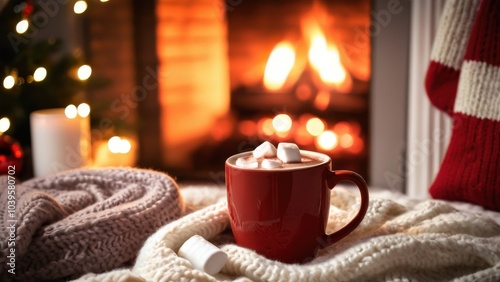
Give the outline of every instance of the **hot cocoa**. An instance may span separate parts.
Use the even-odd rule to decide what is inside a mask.
[[[229,159],[229,163],[241,168],[252,169],[264,169],[271,170],[303,168],[317,165],[329,161],[320,154],[306,151],[301,151],[297,145],[293,143],[279,143],[277,150],[274,145],[267,141],[260,145],[253,151],[237,155]]]
[[[255,159],[250,153],[246,156],[240,157],[245,163],[250,164],[256,164],[251,167],[247,168],[266,168],[261,165],[264,160],[271,160],[280,162],[282,166],[274,168],[275,169],[292,168],[301,168],[313,166],[320,164],[325,162],[325,160],[320,158],[321,157],[316,157],[308,156],[302,153],[300,162],[289,163],[285,163],[275,157],[275,158]],[[273,169],[273,168],[266,167],[269,169]]]

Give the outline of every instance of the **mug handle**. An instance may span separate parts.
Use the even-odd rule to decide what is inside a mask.
[[[356,216],[346,225],[339,230],[331,234],[325,234],[324,238],[323,238],[326,245],[321,247],[328,246],[340,240],[346,236],[353,231],[360,224],[364,217],[367,211],[368,207],[369,199],[369,195],[367,185],[364,179],[360,175],[355,172],[347,170],[338,170],[334,171],[328,170],[326,179],[327,179],[328,188],[332,189],[341,181],[348,181],[354,183],[358,188],[360,192],[361,200],[360,208]]]

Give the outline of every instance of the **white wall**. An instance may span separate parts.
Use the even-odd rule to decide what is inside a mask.
[[[430,58],[435,35],[438,27],[440,16],[442,12],[445,0],[421,0],[412,2],[412,16],[410,48],[410,64],[408,114],[407,129],[408,127],[406,166],[406,191],[409,196],[416,198],[429,198],[428,190],[439,169],[448,145],[451,133],[451,119],[431,105],[425,91],[424,84],[425,76]]]

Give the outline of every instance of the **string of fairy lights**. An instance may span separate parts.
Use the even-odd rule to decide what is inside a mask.
[[[25,83],[31,83],[40,82],[44,80],[47,75],[47,69],[41,66],[36,68],[32,75],[29,75],[25,78],[18,76],[17,70],[13,69],[10,74],[6,76],[3,80],[3,86],[7,91],[13,88],[17,85],[21,85]],[[81,65],[77,70],[76,74],[78,79],[82,81],[86,80],[90,77],[92,72],[92,68],[88,65]]]
[[[80,14],[84,13],[87,9],[88,6],[86,1],[82,0],[77,0],[79,1],[76,1],[73,7],[73,9],[76,14]],[[100,2],[107,2],[110,0],[100,0]]]
[[[47,74],[47,69],[41,66],[36,69],[32,75],[29,75],[25,78],[17,76],[17,72],[14,68],[9,75],[7,75],[3,80],[3,87],[8,90],[11,89],[17,85],[21,85],[25,83],[30,83],[41,82],[46,78]],[[34,8],[32,0],[28,0],[24,2],[24,6],[22,9],[22,18],[16,25],[15,29],[18,34],[23,34],[29,29],[30,25],[29,21],[29,17],[33,12]],[[88,79],[92,72],[92,68],[88,65],[83,65],[78,68],[77,72],[77,76],[81,81]],[[82,14],[87,10],[88,6],[87,2],[83,0],[77,0],[73,6],[73,10],[75,14]],[[107,2],[110,0],[100,0],[100,2]]]
[[[10,70],[12,72],[3,79],[3,87],[8,90],[11,89],[17,85],[21,85],[25,83],[34,83],[43,81],[47,75],[47,69],[42,66],[36,68],[32,75],[28,75],[28,76],[24,78],[17,75],[17,69]],[[33,12],[34,8],[32,0],[28,0],[24,2],[24,6],[22,9],[22,18],[16,25],[15,29],[18,34],[23,34],[29,29],[30,25],[29,21],[29,17]],[[78,68],[77,73],[77,78],[81,80],[86,80],[91,76],[92,70],[89,65],[83,65]],[[86,1],[82,0],[79,0],[74,3],[73,10],[75,14],[81,14],[86,11],[88,6]],[[110,0],[100,0],[100,2],[107,2]]]
[[[42,66],[38,66],[31,75],[30,74],[25,77],[21,77],[18,73],[17,69],[12,69],[9,74],[3,78],[3,87],[7,90],[11,90],[17,86],[21,86],[26,83],[37,83],[41,82],[47,77],[48,73],[47,69]],[[22,17],[15,27],[16,32],[21,35],[27,32],[30,27],[30,17],[34,10],[33,0],[26,0],[22,5],[20,11],[22,13]],[[111,153],[126,154],[131,150],[131,144],[129,140],[125,138],[117,136],[113,136],[108,140],[107,144]],[[69,118],[74,118],[78,115],[82,117],[87,117],[90,113],[90,108],[88,104],[83,103],[77,106],[73,105],[68,105],[65,109],[65,115]],[[82,81],[89,79],[92,73],[92,67],[86,64],[82,64],[76,71],[76,78]],[[73,4],[73,12],[76,14],[82,14],[87,10],[88,6],[87,1],[79,0]],[[0,136],[10,128],[11,124],[9,117],[0,117]],[[100,2],[107,2],[110,0],[100,0]]]
[[[35,83],[42,82],[47,76],[47,69],[43,66],[38,66],[33,72],[32,74],[29,74],[24,77],[20,76],[18,70],[15,68],[11,69],[7,75],[3,79],[3,87],[7,90],[12,90],[16,87],[22,87],[23,84],[28,83]],[[34,11],[34,7],[33,0],[27,0],[18,6],[18,10],[14,12],[19,12],[22,14],[21,19],[16,25],[15,29],[17,33],[21,35],[27,32],[30,27],[30,17]],[[92,73],[92,69],[89,65],[83,64],[76,69],[76,79],[83,81],[89,79]],[[9,117],[2,117],[0,120],[0,136],[10,128],[11,123]],[[76,14],[82,14],[87,8],[87,3],[81,0],[74,3],[73,9]],[[101,0],[101,2],[107,2],[107,0]]]

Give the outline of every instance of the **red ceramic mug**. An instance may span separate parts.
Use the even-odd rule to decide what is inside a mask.
[[[353,231],[362,222],[368,207],[369,196],[366,183],[360,175],[354,172],[346,170],[331,171],[331,159],[326,155],[315,152],[301,150],[301,156],[313,161],[275,169],[253,168],[243,168],[235,165],[236,160],[241,157],[249,156],[251,152],[236,154],[227,159],[225,165],[227,196],[231,227],[236,243],[240,246],[249,248],[270,259],[276,260],[287,263],[302,263],[312,260],[319,249],[330,245],[340,240]],[[349,223],[339,230],[331,234],[325,233],[330,207],[330,191],[339,181],[346,181],[353,182],[359,189],[361,197],[361,203],[359,212]]]

